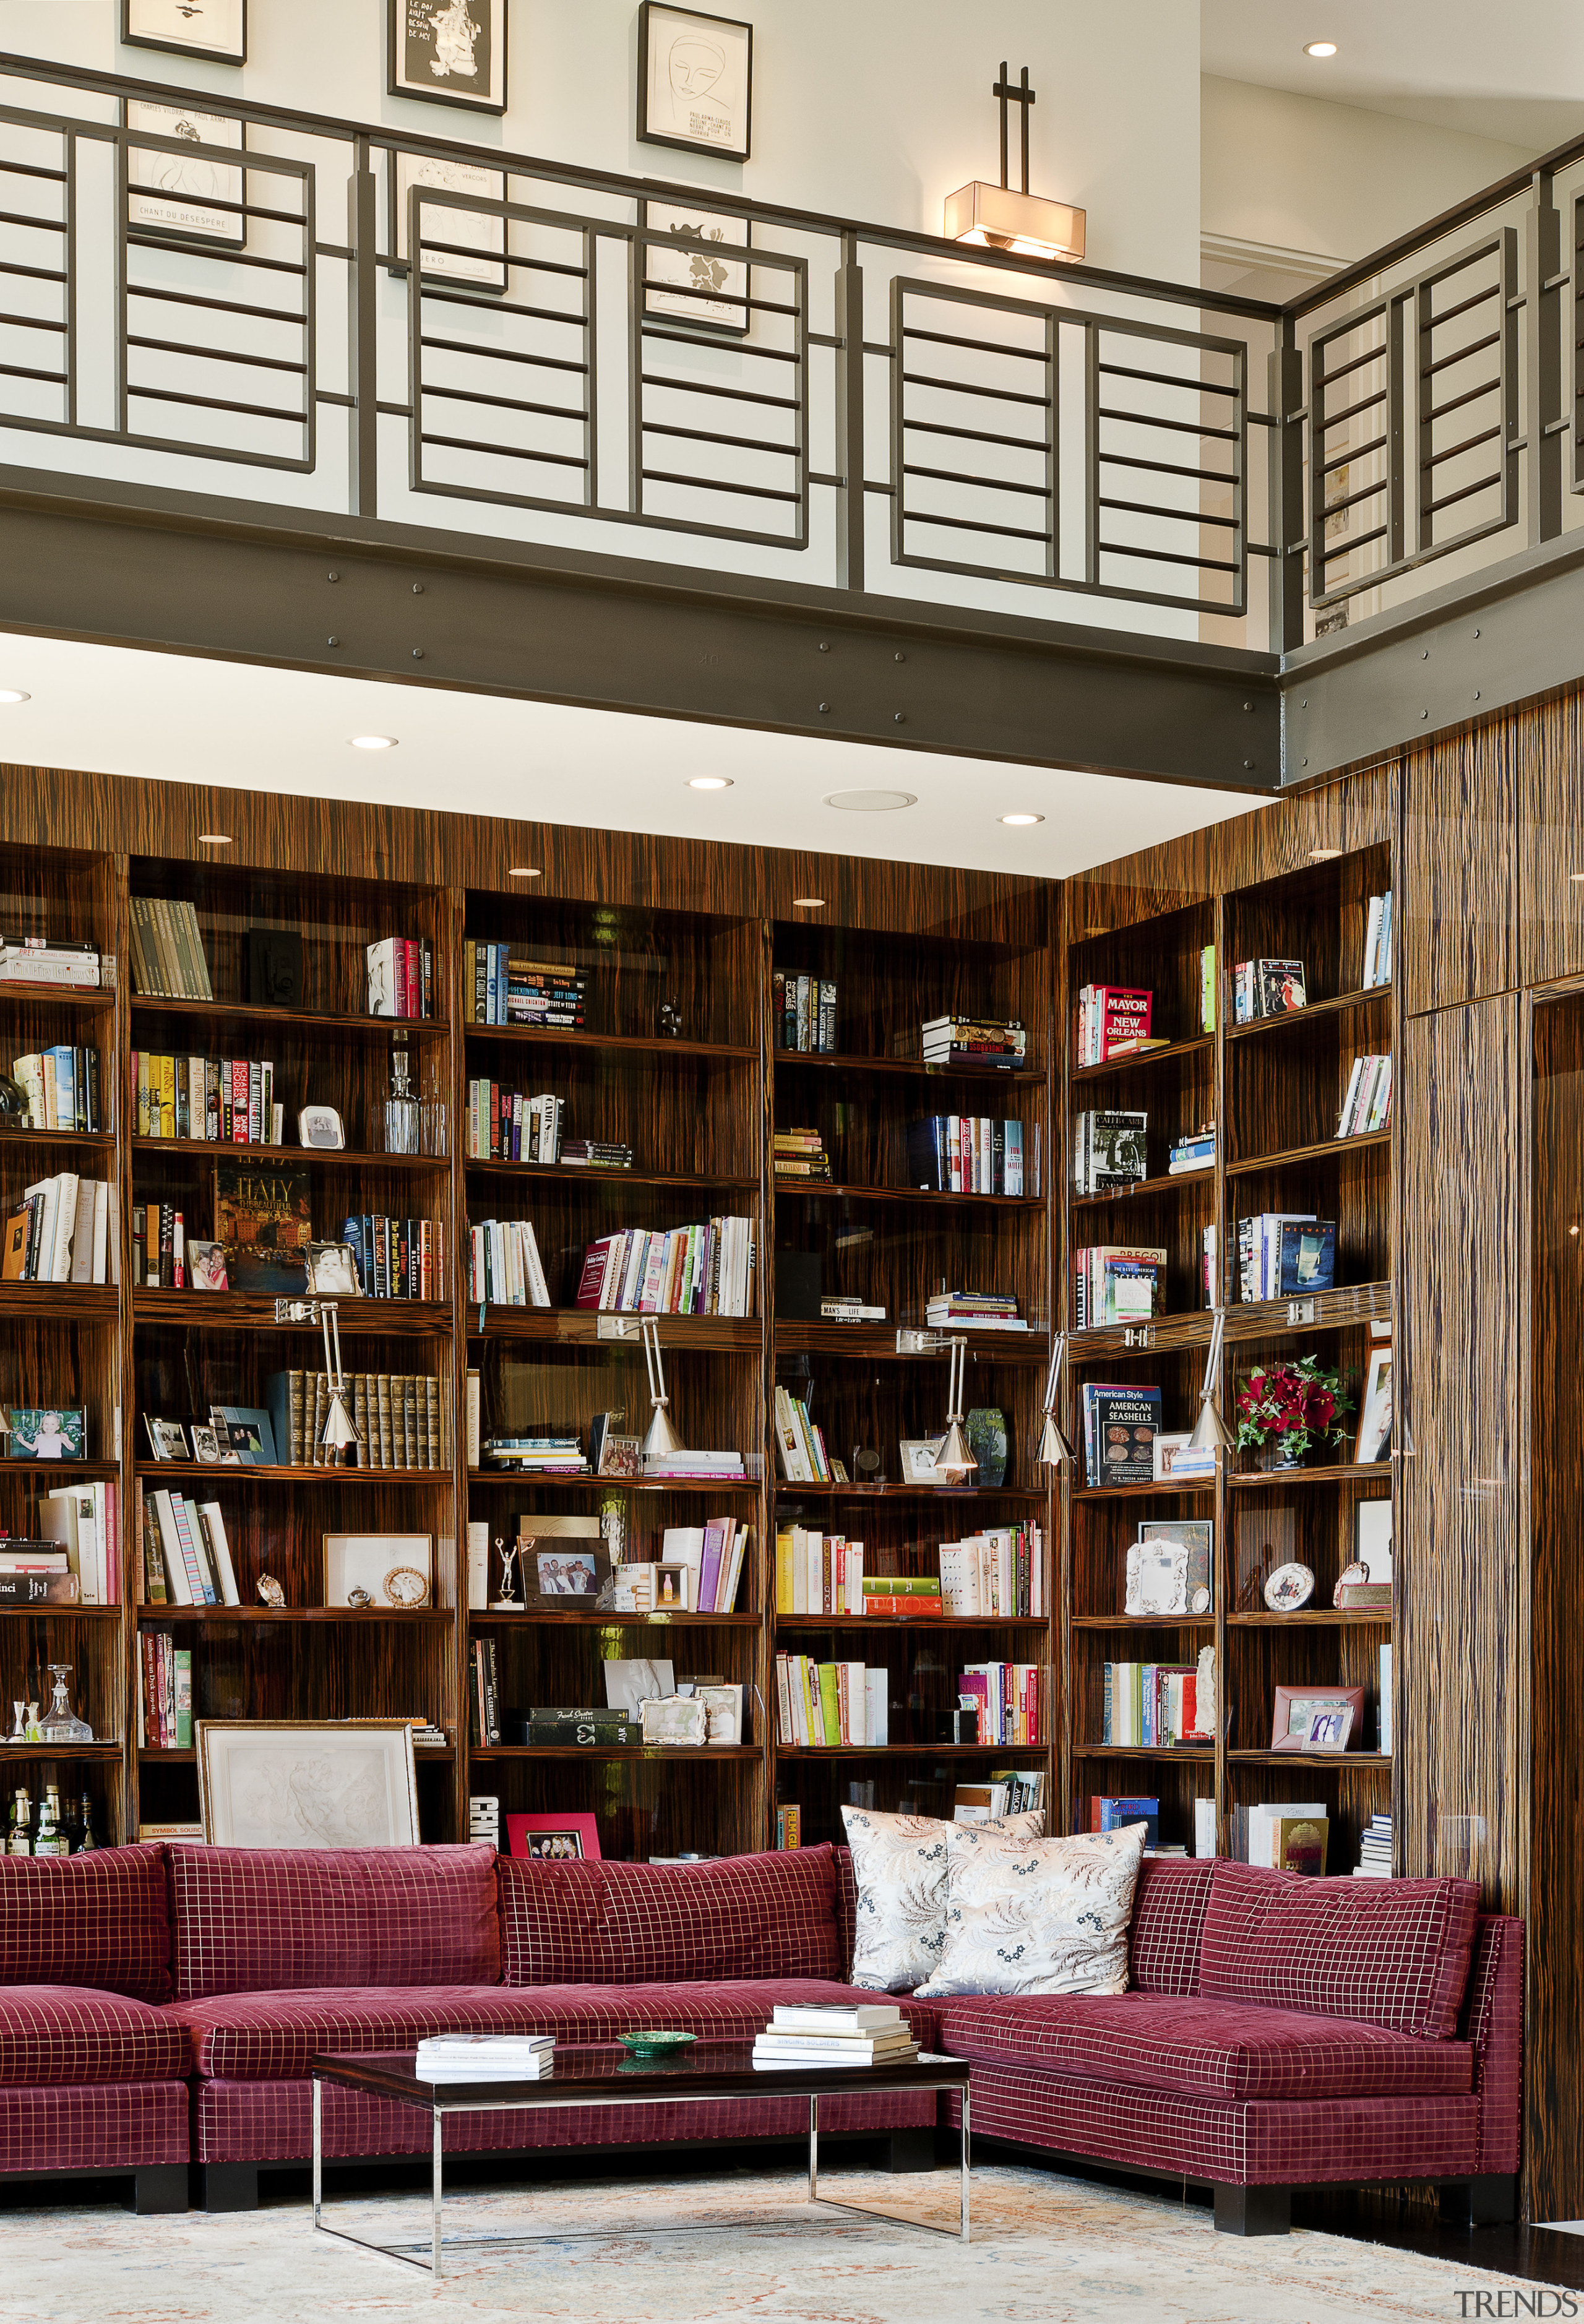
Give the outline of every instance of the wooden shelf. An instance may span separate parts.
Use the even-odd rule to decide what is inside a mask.
[[[301,1464],[161,1462],[148,1458],[135,1462],[135,1473],[145,1480],[208,1480],[230,1492],[239,1482],[288,1483],[294,1487],[333,1487],[343,1484],[419,1486],[450,1489],[452,1467],[428,1468],[318,1467]]]
[[[1074,1192],[1069,1196],[1073,1210],[1100,1207],[1111,1207],[1148,1197],[1160,1195],[1195,1185],[1208,1185],[1213,1193],[1215,1173],[1213,1166],[1197,1170],[1161,1174],[1135,1182],[1126,1188],[1102,1193],[1084,1194]]]
[[[286,1034],[320,1034],[336,1038],[382,1041],[400,1032],[410,1041],[429,1042],[447,1039],[450,1027],[444,1018],[409,1019],[276,1008],[268,1005],[134,994],[129,1001],[134,1016],[147,1015],[218,1025],[235,1024],[262,1028],[279,1028]]]
[[[990,1500],[1012,1501],[1037,1507],[1047,1501],[1047,1488],[971,1486],[953,1488],[896,1482],[869,1484],[800,1483],[781,1479],[773,1488],[775,1498],[790,1501],[813,1497],[838,1499],[904,1499],[953,1507]]]
[[[1229,1626],[1275,1628],[1291,1627],[1391,1627],[1393,1620],[1392,1608],[1305,1609],[1285,1614],[1267,1609],[1229,1613],[1227,1618]]]
[[[773,1181],[777,1201],[804,1198],[834,1198],[872,1203],[929,1205],[987,1204],[999,1208],[1045,1210],[1045,1197],[1038,1195],[1018,1195],[860,1185],[834,1182],[777,1177]]]
[[[32,982],[0,979],[0,1003],[10,1001],[36,1004],[41,1002],[88,1011],[97,1011],[115,1008],[115,986],[86,987],[59,984],[49,982]]]
[[[760,1480],[752,1477],[729,1479],[717,1482],[704,1479],[676,1480],[559,1475],[493,1469],[469,1471],[468,1485],[510,1486],[519,1490],[529,1485],[550,1486],[560,1491],[665,1493],[759,1495]]]
[[[645,1063],[663,1057],[679,1056],[731,1062],[758,1063],[757,1047],[700,1042],[662,1035],[619,1035],[566,1028],[488,1025],[467,1022],[461,1028],[468,1042],[481,1040],[519,1046],[591,1051],[628,1057]]]
[[[684,1628],[760,1629],[763,1618],[757,1613],[705,1613],[667,1609],[646,1613],[564,1610],[474,1609],[468,1612],[467,1619],[470,1628],[499,1626],[567,1626],[600,1628],[615,1626],[636,1627],[662,1624]]]
[[[132,1294],[134,1323],[163,1323],[225,1331],[266,1331],[322,1338],[318,1322],[277,1322],[274,1298],[235,1293],[135,1286]],[[415,1339],[450,1339],[451,1310],[449,1301],[419,1301],[348,1297],[337,1303],[341,1339],[387,1334]],[[305,1301],[311,1296],[305,1291],[280,1296]]]
[[[6,1475],[72,1481],[109,1481],[117,1480],[120,1473],[119,1463],[90,1461],[74,1461],[0,1457],[0,1478]],[[0,1539],[0,1550],[5,1546]]]
[[[646,1321],[658,1322],[664,1351],[670,1355],[685,1348],[705,1352],[759,1352],[763,1330],[760,1319],[668,1314],[656,1316],[634,1311],[614,1313],[581,1309],[521,1307],[485,1305],[483,1327],[479,1324],[480,1304],[468,1301],[467,1339],[515,1339],[574,1346],[625,1345],[636,1351],[641,1346],[641,1327]],[[599,1331],[601,1323],[622,1322],[627,1327],[623,1333]]]
[[[113,1620],[119,1622],[123,1614],[120,1604],[107,1605],[78,1603],[72,1604],[37,1604],[27,1606],[10,1604],[0,1606],[0,1618],[46,1618],[51,1621],[62,1619]]]
[[[961,1334],[969,1340],[971,1356],[984,1362],[1047,1364],[1049,1357],[1049,1335],[1043,1326],[1022,1332],[975,1330],[970,1325],[931,1326],[918,1323],[852,1324],[797,1320],[778,1322],[773,1334],[776,1354],[846,1355],[867,1363],[884,1360],[945,1366],[945,1348],[919,1354],[898,1352],[895,1337],[898,1329],[938,1331],[947,1337]]]
[[[1307,1004],[1303,1009],[1287,1011],[1239,1025],[1229,1024],[1225,1032],[1229,1043],[1284,1033],[1308,1022],[1368,1011],[1390,1001],[1393,988],[1389,983],[1354,991]]]
[[[1046,1740],[1032,1744],[986,1742],[973,1745],[921,1743],[800,1747],[778,1744],[778,1760],[815,1761],[856,1758],[938,1758],[960,1760],[1021,1755],[1042,1757],[1051,1747]]]
[[[1040,1086],[1046,1081],[1044,1069],[1036,1065],[1008,1069],[998,1066],[970,1067],[927,1065],[921,1060],[899,1059],[855,1054],[833,1054],[777,1049],[772,1054],[773,1067],[778,1073],[787,1067],[890,1078],[943,1079],[983,1084]]]
[[[449,1156],[398,1154],[369,1149],[307,1148],[135,1135],[127,1141],[134,1153],[185,1160],[199,1158],[262,1160],[281,1164],[389,1170],[404,1173],[450,1172]]]
[[[118,1319],[120,1296],[117,1286],[76,1285],[58,1282],[0,1283],[0,1317],[54,1322],[112,1323]]]
[[[1226,1167],[1229,1179],[1258,1172],[1329,1159],[1344,1159],[1360,1152],[1374,1150],[1389,1145],[1391,1133],[1390,1127],[1343,1139],[1335,1138],[1232,1162]]]
[[[139,1620],[216,1625],[286,1623],[294,1624],[353,1623],[369,1627],[379,1624],[450,1626],[455,1618],[455,1609],[448,1608],[399,1609],[375,1606],[365,1609],[318,1607],[274,1609],[262,1604],[239,1606],[168,1604],[151,1602],[139,1605],[135,1610]]]
[[[835,1629],[944,1632],[1026,1629],[1045,1629],[1045,1616],[1020,1616],[950,1617],[945,1615],[882,1616],[835,1614],[800,1615],[780,1613],[776,1616],[776,1631]]]
[[[1216,1045],[1214,1034],[1202,1034],[1171,1043],[1165,1047],[1110,1059],[1101,1064],[1073,1068],[1070,1077],[1072,1086],[1076,1089],[1128,1072],[1146,1071],[1211,1053]]]
[[[1123,1759],[1181,1762],[1213,1769],[1215,1757],[1213,1745],[1172,1747],[1168,1746],[1146,1747],[1103,1744],[1074,1744],[1072,1748],[1073,1758],[1099,1759],[1119,1758]]]
[[[1073,1489],[1070,1498],[1073,1502],[1087,1502],[1163,1495],[1174,1495],[1185,1499],[1215,1494],[1214,1480],[1195,1481],[1188,1483],[1157,1482],[1153,1481],[1110,1487],[1084,1487]]]
[[[1392,1755],[1364,1751],[1322,1752],[1294,1752],[1232,1748],[1228,1755],[1231,1763],[1264,1766],[1300,1766],[1308,1768],[1328,1768],[1377,1772],[1390,1770],[1393,1763]]]
[[[763,1757],[760,1746],[472,1746],[469,1754],[471,1761],[523,1760],[641,1761],[691,1765],[699,1762],[758,1762]]]
[[[195,1765],[197,1760],[196,1747],[170,1748],[138,1746],[134,1757],[139,1763]],[[414,1744],[415,1760],[447,1763],[456,1758],[456,1746],[448,1744],[445,1746]]]
[[[42,1742],[23,1744],[5,1740],[0,1748],[5,1757],[15,1762],[29,1760],[63,1760],[90,1762],[119,1761],[122,1757],[123,1748],[120,1742],[98,1740],[90,1743],[52,1744]]]
[[[1372,1482],[1390,1486],[1393,1473],[1388,1461],[1363,1464],[1337,1462],[1328,1465],[1285,1470],[1232,1473],[1227,1480],[1229,1489],[1245,1491],[1264,1489],[1285,1489],[1290,1487],[1309,1489],[1330,1484],[1356,1485]]]
[[[58,1128],[54,1129],[0,1130],[0,1155],[9,1148],[53,1148],[69,1147],[107,1157],[113,1156],[117,1142],[111,1132],[89,1132]]]
[[[1074,1615],[1071,1617],[1071,1627],[1075,1629],[1130,1631],[1149,1629],[1202,1630],[1213,1631],[1217,1621],[1213,1615],[1167,1615],[1133,1616],[1119,1615]]]
[[[465,1155],[464,1167],[470,1175],[537,1182],[589,1185],[594,1185],[666,1190],[727,1190],[758,1194],[760,1185],[759,1176],[650,1173],[629,1168],[606,1168],[561,1163],[550,1165],[486,1159]]]

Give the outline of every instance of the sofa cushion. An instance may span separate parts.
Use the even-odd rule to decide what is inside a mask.
[[[1424,2042],[1368,2024],[1188,1997],[1130,1994],[1113,1997],[1061,1995],[951,2003],[946,2008],[944,2038],[950,2053],[987,2062],[1014,2064],[1178,2095],[1234,2102],[1462,2094],[1471,2088],[1473,2053],[1468,2043]]]
[[[190,2041],[193,2067],[206,2077],[231,2081],[300,2079],[315,2052],[380,2052],[411,2049],[421,2036],[445,2031],[547,2033],[566,2043],[612,2042],[635,2025],[664,2026],[720,2040],[749,2042],[766,2025],[776,2004],[861,2001],[865,1995],[833,1981],[797,1978],[676,1987],[669,1984],[456,1988],[348,1989],[220,1996],[172,2005]],[[940,2037],[940,2014],[926,2005],[904,2004],[922,2046],[932,2046]]]
[[[1452,1879],[1374,1881],[1316,1878],[1217,1859],[1202,1931],[1199,1988],[1203,1997],[1367,2021],[1404,2034],[1441,2040],[1454,2036],[1469,1969],[1479,1892],[1475,1882]]]
[[[1129,1987],[1136,1991],[1185,1997],[1199,1992],[1201,1941],[1214,1863],[1213,1858],[1146,1858],[1140,1867],[1129,1933]]]
[[[659,1867],[618,1862],[559,1864],[502,1858],[499,1870],[504,1976],[508,1985],[684,1983],[778,1977],[840,1978],[843,1972],[832,1849],[822,1847],[731,1858],[696,1866]]]
[[[187,2043],[182,2026],[167,2013],[124,1996],[69,1986],[32,1985],[0,1988],[0,2086],[47,2086],[180,2080],[187,2072]]]
[[[156,1845],[132,1845],[65,1858],[0,1858],[0,1985],[68,1985],[120,1993],[150,2004],[169,1999],[170,1941],[166,1874],[161,1849]]]
[[[882,1812],[846,1805],[843,1810],[858,1898],[851,1972],[855,1984],[878,1991],[906,1992],[935,1976],[946,1945],[952,1852],[970,1829],[1018,1840],[1037,1840],[1044,1829],[1043,1812],[1034,1810],[972,1828],[920,1815]]]
[[[920,1996],[1065,1994],[1095,1996],[1121,1994],[1127,1987],[1128,1924],[1147,1828],[1141,1822],[1109,1832],[1018,1842],[991,1824],[963,1828],[948,1849],[949,1885],[944,1951]]]
[[[188,2162],[190,2092],[184,2080],[142,2081],[0,2088],[0,2173],[32,2172],[66,2174],[98,2169],[133,2170]]]
[[[273,1850],[176,1845],[170,1848],[176,1997],[321,1987],[393,1987],[493,1984],[499,1978],[500,1943],[493,1848],[482,1845],[339,1850]]]

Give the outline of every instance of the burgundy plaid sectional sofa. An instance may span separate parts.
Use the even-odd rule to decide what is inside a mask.
[[[595,2043],[645,2024],[749,2039],[776,2002],[865,1997],[848,1986],[855,1901],[847,1851],[821,1847],[684,1868],[520,1862],[479,1846],[323,1853],[135,1846],[59,1861],[0,1860],[0,2172],[14,2176],[133,2173],[139,2209],[184,2207],[192,2165],[209,2209],[251,2207],[262,2169],[299,2165],[309,2153],[310,2058],[317,2051],[401,2052],[433,2030],[528,2030]],[[1440,2182],[1482,2218],[1515,2215],[1522,2038],[1522,1923],[1479,1914],[1472,1883],[1308,1881],[1225,1862],[1164,1860],[1144,1865],[1131,1934],[1131,1989],[1124,1996],[899,1999],[923,2045],[970,2060],[977,2135],[1214,2187],[1217,2225],[1239,2232],[1282,2232],[1294,2186],[1414,2180]],[[479,2153],[801,2137],[808,2110],[768,2083],[763,2098],[717,2106],[603,2107],[447,2117],[447,2149]],[[935,2098],[855,2094],[823,2105],[823,2134],[890,2139],[893,2168],[927,2167],[936,2135]],[[418,2112],[326,2088],[326,2153],[345,2158],[423,2153],[429,2126]]]

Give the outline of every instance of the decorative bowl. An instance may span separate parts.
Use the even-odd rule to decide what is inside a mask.
[[[691,2032],[658,2029],[642,2029],[622,2034],[618,2037],[633,2058],[641,2061],[662,2059],[694,2043],[697,2037]]]

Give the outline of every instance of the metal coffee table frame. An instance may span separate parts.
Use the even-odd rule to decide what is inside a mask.
[[[418,2267],[438,2280],[442,2275],[443,2122],[448,2113],[621,2104],[714,2103],[771,2095],[808,2098],[809,2203],[946,2236],[953,2230],[819,2195],[818,2136],[820,2098],[864,2092],[958,2093],[962,2104],[959,2240],[970,2241],[970,2090],[967,2061],[929,2056],[905,2066],[821,2070],[753,2070],[749,2043],[700,2045],[732,2052],[733,2063],[706,2067],[677,2060],[661,2067],[593,2071],[592,2049],[613,2055],[608,2044],[557,2052],[557,2074],[545,2080],[430,2084],[411,2072],[412,2052],[396,2056],[317,2055],[311,2059],[313,2228],[368,2251]],[[329,2226],[323,2218],[323,2088],[327,2081],[416,2107],[432,2116],[431,2230],[428,2244],[381,2244]],[[609,2229],[574,2234],[509,2235],[451,2238],[451,2249],[504,2249],[541,2240],[608,2240]],[[629,2229],[631,2234],[714,2232],[731,2222],[714,2222],[695,2228]]]

